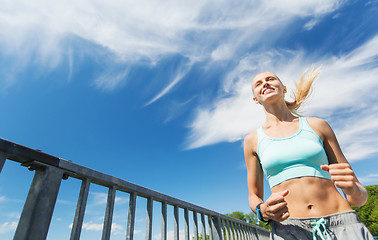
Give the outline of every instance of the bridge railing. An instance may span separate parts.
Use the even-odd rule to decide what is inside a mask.
[[[107,200],[102,233],[102,240],[110,239],[116,192],[120,191],[130,194],[127,226],[125,239],[133,240],[135,219],[136,198],[147,198],[145,240],[152,240],[152,223],[154,202],[161,202],[161,240],[167,240],[167,206],[173,206],[174,232],[174,240],[197,240],[201,239],[199,232],[204,236],[209,236],[210,240],[235,240],[268,239],[270,232],[265,229],[230,217],[219,213],[181,200],[123,180],[48,154],[5,140],[0,138],[0,174],[6,160],[19,162],[23,166],[35,172],[14,236],[15,240],[38,239],[46,239],[62,179],[70,177],[81,180],[81,186],[71,232],[71,240],[80,239],[90,185],[95,184],[108,188]],[[184,239],[179,239],[179,209],[183,209],[185,232]],[[192,227],[194,235],[190,236],[189,227]],[[189,214],[193,216],[189,223]]]

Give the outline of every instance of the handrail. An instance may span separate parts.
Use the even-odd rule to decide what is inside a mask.
[[[34,178],[17,227],[14,239],[46,239],[61,181],[70,177],[82,180],[82,182],[70,239],[80,239],[81,232],[90,184],[100,185],[109,188],[102,239],[109,239],[110,235],[115,196],[116,191],[122,191],[130,194],[129,211],[126,239],[132,240],[135,217],[135,205],[136,197],[147,198],[147,213],[146,240],[151,240],[152,212],[153,201],[162,203],[162,240],[167,240],[166,227],[166,217],[167,205],[172,205],[174,209],[175,229],[175,240],[178,240],[178,208],[184,209],[185,229],[185,240],[189,240],[189,226],[188,215],[190,210],[193,214],[194,239],[198,240],[198,230],[197,213],[201,215],[202,229],[203,235],[206,235],[206,224],[203,216],[208,216],[209,224],[208,234],[211,240],[218,240],[229,239],[236,240],[259,239],[269,239],[270,232],[265,229],[228,216],[167,195],[106,174],[42,152],[0,138],[0,174],[6,159],[18,162],[31,170],[35,170]]]

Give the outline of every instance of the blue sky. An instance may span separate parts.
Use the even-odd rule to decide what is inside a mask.
[[[344,152],[363,185],[378,184],[378,105],[378,69],[378,1],[285,1],[281,0],[265,1],[172,1],[68,1],[54,2],[41,0],[35,1],[1,0],[0,15],[0,104],[2,111],[0,122],[0,137],[71,161],[222,213],[237,211],[249,212],[247,197],[246,171],[242,146],[242,138],[262,124],[265,118],[261,108],[253,103],[250,87],[252,76],[261,71],[274,71],[291,90],[302,72],[311,66],[322,66],[322,72],[314,87],[313,95],[302,110],[302,115],[324,117],[334,129]],[[12,238],[33,174],[15,163],[7,162],[0,176],[0,239]],[[67,239],[72,221],[80,183],[73,178],[63,182],[49,235],[49,239]],[[82,239],[100,238],[106,188],[92,186]],[[113,231],[114,239],[121,238],[125,228],[128,199],[127,194],[118,193]],[[144,200],[140,199],[136,237],[142,239],[145,226]],[[152,233],[158,238],[160,226]]]

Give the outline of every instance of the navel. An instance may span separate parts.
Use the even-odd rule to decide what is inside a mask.
[[[310,210],[314,207],[312,206],[314,205],[310,204],[306,207]]]

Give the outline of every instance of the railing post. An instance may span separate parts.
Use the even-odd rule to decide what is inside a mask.
[[[222,230],[221,221],[220,217],[216,216],[212,216],[208,218],[211,218],[211,228],[212,232],[213,240],[222,240]]]
[[[150,196],[148,199],[147,197],[147,209],[146,226],[146,235],[145,239],[147,240],[151,240],[152,238],[152,226],[153,208],[153,200]]]
[[[15,233],[14,240],[34,240],[46,239],[56,201],[64,171],[55,167],[49,166],[43,168],[37,169],[34,176],[26,201]]]
[[[161,217],[161,240],[167,240],[167,206],[166,202],[162,202]]]
[[[110,239],[112,223],[113,214],[115,201],[116,190],[115,186],[111,186],[113,187],[109,187],[108,194],[106,209],[105,214],[103,227],[102,240],[106,240]]]
[[[230,240],[237,240],[236,234],[235,233],[234,224],[231,222],[229,222],[231,237],[230,235]]]
[[[224,239],[226,240],[230,240],[230,235],[229,231],[228,222],[229,221],[225,220],[223,222],[224,226],[223,224],[224,228]]]
[[[213,237],[213,221],[211,215],[208,215],[208,219],[209,231],[209,240],[215,240]]]
[[[178,206],[174,205],[174,240],[179,240],[179,210]]]
[[[201,218],[202,232],[202,240],[207,240],[206,231],[205,216],[202,212],[201,214]]]
[[[190,240],[189,231],[189,215],[188,210],[186,207],[184,210],[184,214],[185,230],[185,240]]]
[[[80,238],[82,227],[85,212],[87,201],[90,185],[90,180],[86,178],[82,180],[82,182],[80,192],[78,200],[77,205],[75,216],[72,228],[70,240],[79,240]]]
[[[136,194],[132,192],[131,194],[130,192],[129,202],[128,221],[127,225],[126,240],[133,240],[134,227],[135,219],[136,198]]]
[[[7,158],[7,156],[3,153],[1,151],[0,156],[0,174],[1,172]]]
[[[249,238],[248,233],[247,235],[247,230],[245,226],[246,225],[242,225],[242,229],[243,233],[245,239],[248,240]]]
[[[197,212],[195,211],[193,211],[193,220],[194,224],[193,225],[194,229],[193,227],[194,235],[194,240],[198,240],[198,223]],[[203,240],[205,240],[204,238]]]

